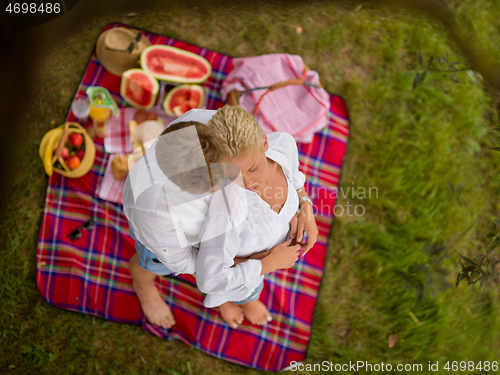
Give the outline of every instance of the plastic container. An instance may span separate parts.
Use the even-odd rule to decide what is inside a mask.
[[[74,115],[78,120],[81,124],[85,124],[87,122],[90,112],[90,110],[88,98],[81,97],[74,100],[71,107],[72,111]]]

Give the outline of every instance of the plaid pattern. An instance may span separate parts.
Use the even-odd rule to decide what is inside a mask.
[[[98,197],[104,200],[121,204],[122,202],[122,193],[126,177],[119,180],[115,179],[112,172],[111,165],[113,159],[116,154],[111,154],[109,157],[104,176],[100,185],[98,188]]]
[[[120,115],[118,118],[113,116],[109,119],[108,129],[108,133],[104,140],[104,146],[105,152],[112,154],[130,154],[133,150],[132,138],[129,129],[129,122],[134,119],[137,109],[133,108],[120,108]],[[157,114],[159,119],[166,126],[176,119],[166,115],[164,111],[157,106],[156,106],[147,112],[153,112]]]
[[[264,133],[270,133],[278,131],[290,133],[297,142],[308,143],[312,141],[314,133],[328,125],[329,94],[323,89],[300,85],[290,85],[270,92],[266,89],[255,90],[244,93],[240,99],[240,105],[252,114],[257,104],[261,100],[258,110],[255,116]],[[304,64],[301,57],[297,55],[281,54],[270,54],[257,57],[237,58],[233,60],[234,68],[223,82],[221,91],[224,99],[232,90],[243,91],[260,87],[268,87],[274,84],[291,79],[302,78],[304,74]],[[319,81],[318,73],[314,71],[306,71],[305,82],[311,84],[318,85]]]
[[[127,154],[133,152],[133,143],[128,124],[133,119],[136,112],[136,108],[119,108],[120,115],[119,117],[111,116],[108,123],[108,128],[107,135],[104,139],[104,146],[105,152],[112,154]]]
[[[129,259],[135,253],[134,242],[128,232],[128,224],[120,205],[97,198],[96,191],[102,180],[110,156],[104,152],[102,143],[96,142],[96,154],[95,165],[89,173],[79,179],[68,179],[56,173],[49,177],[37,252],[37,284],[42,295],[50,303],[58,307],[124,323],[137,324],[154,335],[167,339],[176,339],[216,357],[258,369],[277,371],[289,366],[290,361],[304,361],[311,334],[312,323],[325,261],[327,241],[332,221],[332,212],[335,202],[335,188],[338,184],[348,136],[348,113],[343,98],[330,94],[329,126],[318,133],[310,144],[299,144],[301,167],[308,180],[306,187],[318,209],[317,222],[320,236],[314,248],[291,269],[272,273],[267,276],[260,298],[271,311],[274,320],[263,328],[246,323],[237,330],[230,329],[221,319],[216,309],[205,308],[202,303],[203,296],[196,288],[192,276],[186,275],[157,279],[156,283],[165,300],[171,307],[177,323],[171,330],[165,330],[147,323],[141,311],[139,302],[132,288],[132,280],[127,267]],[[151,42],[171,45],[203,55],[213,66],[213,74],[205,84],[208,95],[207,109],[216,109],[223,106],[219,92],[223,80],[233,66],[231,57],[159,35],[145,32]],[[94,56],[90,61],[77,92],[77,96],[90,85],[101,85],[107,87],[120,105],[125,105],[118,95],[120,79],[106,72]],[[82,232],[82,237],[72,242],[66,235],[92,217],[96,223],[94,230]],[[110,24],[107,28],[123,26],[119,24]],[[71,111],[67,120],[75,120]]]

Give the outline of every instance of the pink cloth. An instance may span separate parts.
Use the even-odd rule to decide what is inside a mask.
[[[312,141],[314,133],[327,126],[328,122],[327,112],[330,106],[329,94],[323,89],[300,85],[292,85],[273,90],[262,99],[255,117],[265,134],[278,131],[290,133],[297,142],[308,143]],[[304,73],[304,64],[301,57],[297,55],[279,54],[270,54],[257,57],[237,58],[233,60],[234,68],[223,82],[221,91],[224,101],[232,90],[242,91],[258,87],[267,87],[279,82],[295,78],[302,78]],[[247,92],[240,97],[240,106],[252,114],[260,98],[267,90],[263,89]],[[319,81],[318,73],[314,71],[307,71],[305,82],[317,85]]]
[[[120,115],[118,118],[113,116],[109,119],[108,129],[108,133],[104,140],[105,152],[113,154],[130,154],[133,150],[133,144],[129,129],[129,122],[134,119],[135,114],[137,110],[136,108],[120,108]],[[160,109],[159,110],[156,106],[147,112],[155,112],[166,126],[176,119],[168,116]]]
[[[105,174],[102,180],[99,188],[98,193],[99,198],[109,201],[122,204],[122,192],[126,177],[119,180],[116,180],[112,174],[111,163],[113,159],[116,154],[112,154],[108,159],[108,163],[106,169]]]

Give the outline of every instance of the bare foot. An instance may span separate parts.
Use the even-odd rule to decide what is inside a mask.
[[[270,313],[266,307],[261,301],[258,300],[253,302],[249,302],[241,305],[245,317],[250,323],[258,325],[264,325],[273,319],[272,318]]]
[[[221,316],[226,323],[233,329],[237,328],[239,324],[242,324],[244,317],[243,312],[241,307],[232,302],[227,302],[220,306],[219,307],[219,311]]]
[[[171,328],[175,323],[174,317],[169,307],[161,297],[154,283],[149,284],[146,286],[141,286],[134,281],[133,283],[133,287],[139,299],[141,307],[148,321],[163,328]]]

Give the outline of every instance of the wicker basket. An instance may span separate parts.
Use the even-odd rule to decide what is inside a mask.
[[[71,178],[77,178],[81,177],[90,171],[94,163],[95,157],[95,152],[96,152],[94,143],[92,139],[83,127],[77,123],[73,122],[68,122],[58,127],[64,129],[68,129],[69,134],[74,133],[79,133],[84,137],[85,149],[85,154],[79,166],[73,170],[70,170],[61,156],[57,159],[54,155],[53,164],[58,161],[64,169],[54,167],[53,170],[66,177]],[[44,148],[41,147],[39,151],[41,157],[44,153]],[[59,141],[57,139],[56,145]]]
[[[252,88],[242,91],[233,90],[228,94],[227,99],[231,106],[238,106],[240,103],[240,99],[242,95],[247,93],[251,91],[258,90],[267,89],[261,96],[255,106],[253,113],[254,117],[257,114],[260,104],[264,97],[271,92],[280,88],[292,85],[303,85],[316,88],[323,88],[322,84],[319,81],[317,85],[310,84],[306,82],[305,83],[307,71],[311,71],[305,64],[302,78],[294,78],[284,81],[278,82],[270,86],[264,87],[260,87]]]

